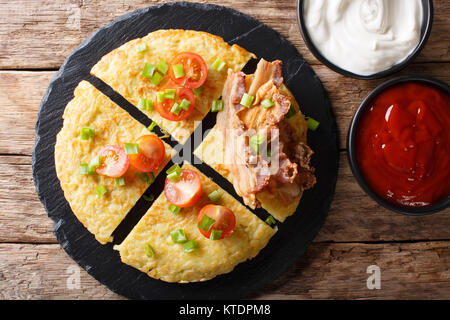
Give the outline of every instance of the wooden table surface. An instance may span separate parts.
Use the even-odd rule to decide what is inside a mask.
[[[52,224],[36,195],[32,179],[31,156],[35,133],[35,123],[39,105],[46,88],[65,58],[87,36],[103,25],[128,12],[162,2],[138,0],[0,0],[0,273],[0,299],[123,299],[99,283],[73,262],[61,248],[52,232]],[[343,77],[333,72],[318,62],[305,46],[297,25],[295,0],[223,0],[214,2],[239,10],[271,26],[294,44],[321,79],[329,95],[338,122],[341,158],[336,192],[326,223],[306,253],[289,271],[268,287],[251,297],[259,299],[303,299],[320,298],[343,299],[450,299],[450,209],[426,217],[408,217],[385,210],[367,196],[353,178],[346,158],[345,139],[351,117],[361,101],[374,87],[386,80],[362,81]],[[450,83],[450,0],[434,0],[435,16],[432,34],[425,48],[415,62],[399,74],[412,74],[429,75]],[[381,271],[381,289],[368,290],[366,283],[368,276],[367,267],[377,265]],[[80,275],[79,285],[73,285],[73,277]]]

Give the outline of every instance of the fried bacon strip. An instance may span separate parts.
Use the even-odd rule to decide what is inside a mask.
[[[265,189],[281,191],[286,190],[286,196],[291,199],[296,197],[304,190],[315,184],[314,169],[308,165],[313,151],[305,144],[294,143],[286,130],[287,124],[282,124],[280,133],[280,126],[290,108],[291,103],[288,97],[280,93],[279,89],[283,82],[281,64],[278,60],[271,63],[261,59],[254,74],[249,76],[241,72],[228,71],[228,77],[222,93],[224,108],[218,115],[217,120],[218,127],[223,136],[224,148],[224,161],[233,176],[233,184],[237,193],[243,197],[245,203],[253,208],[261,206],[255,195]],[[265,146],[271,150],[271,156],[255,154],[250,145],[249,140],[254,135],[265,137]],[[248,108],[239,104],[245,92],[255,98],[252,107]],[[264,108],[259,105],[267,97],[275,104],[270,108]]]

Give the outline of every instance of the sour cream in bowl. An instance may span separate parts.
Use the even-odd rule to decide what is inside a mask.
[[[424,45],[431,31],[432,17],[432,1],[418,0],[299,0],[298,6],[300,27],[306,43],[315,56],[326,65],[332,69],[347,76],[362,79],[371,79],[384,77],[401,69],[416,57]]]

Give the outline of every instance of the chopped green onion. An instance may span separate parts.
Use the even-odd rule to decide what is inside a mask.
[[[181,208],[172,204],[169,205],[169,209],[173,214],[177,215],[180,212]]]
[[[258,155],[260,150],[260,145],[264,143],[266,140],[266,136],[256,134],[249,138],[249,144],[253,152]]]
[[[140,179],[148,184],[152,184],[154,182],[155,178],[153,173],[146,173],[136,172],[137,175]]]
[[[82,127],[80,130],[80,138],[83,140],[87,140],[93,137],[94,135],[94,128],[90,127]]]
[[[97,156],[95,157],[90,161],[89,166],[92,167],[98,168],[100,166],[101,162],[100,156]]]
[[[175,95],[176,91],[175,89],[166,89],[164,93],[164,98],[166,99],[170,99],[174,100],[175,99]]]
[[[136,50],[138,53],[145,52],[147,49],[147,47],[145,43],[141,44],[140,44],[136,46]]]
[[[212,68],[217,69],[215,70],[220,71],[224,68],[226,64],[221,58],[217,58],[212,65]]]
[[[115,178],[115,182],[116,186],[120,187],[125,185],[126,184],[125,181],[124,177],[118,177],[120,178]]]
[[[185,76],[185,74],[183,64],[177,64],[172,67],[175,78],[180,78]]]
[[[182,108],[181,107],[178,103],[174,103],[174,105],[172,107],[170,112],[174,113],[175,115],[179,115],[180,112]]]
[[[186,238],[185,232],[181,229],[177,229],[179,230],[174,230],[170,232],[170,234],[171,238],[174,243],[184,243],[188,241],[187,236]]]
[[[139,149],[138,144],[132,143],[125,143],[124,146],[125,152],[128,154],[139,154]]]
[[[160,83],[163,78],[163,77],[160,73],[156,72],[155,72],[151,78],[151,82],[156,86]]]
[[[218,202],[220,200],[221,196],[220,192],[218,190],[214,190],[214,191],[208,194],[208,198],[214,203]]]
[[[297,110],[292,106],[294,105],[291,105],[289,110],[287,114],[286,113],[286,118],[288,118],[288,119],[294,116],[297,112]]]
[[[223,101],[221,100],[214,100],[212,103],[211,112],[218,112],[222,111],[223,107]]]
[[[307,120],[308,128],[313,131],[315,131],[318,127],[320,123],[314,119],[309,117]]]
[[[191,252],[197,249],[198,247],[198,245],[196,241],[195,240],[191,240],[186,242],[185,242],[183,246],[184,246],[184,252]]]
[[[240,104],[249,108],[250,108],[254,99],[254,97],[253,96],[246,93],[245,92],[240,102]]]
[[[165,97],[165,93],[163,92],[158,92],[157,95],[157,100],[158,102],[162,102],[166,99]]]
[[[150,99],[140,98],[138,102],[138,108],[139,108],[143,110],[153,110],[153,100]]]
[[[216,221],[208,216],[207,215],[203,215],[202,219],[200,223],[199,228],[200,228],[205,231],[208,232],[212,226]]]
[[[89,171],[92,173],[94,173],[97,168],[101,165],[101,161],[100,156],[97,156],[91,160],[89,164]]]
[[[144,195],[143,196],[144,200],[145,200],[149,202],[153,201],[154,199],[154,195],[152,194],[148,195],[150,196]]]
[[[147,78],[152,78],[152,77],[154,74],[155,68],[156,68],[154,64],[146,63],[144,67],[142,72],[142,76],[143,76]]]
[[[175,164],[169,168],[166,172],[167,175],[168,173],[168,175],[174,172],[175,172],[179,175],[180,175],[182,171],[179,165],[177,164]]]
[[[90,175],[94,173],[90,170],[90,169],[88,164],[80,164],[80,174],[85,175]]]
[[[168,173],[167,177],[170,181],[174,182],[179,181],[181,177],[175,172],[173,172],[169,174]]]
[[[198,87],[198,88],[193,89],[194,95],[197,97],[201,95],[203,91],[203,88],[202,87]]]
[[[167,73],[169,66],[165,61],[161,60],[160,60],[157,67],[157,70],[163,74],[164,76]]]
[[[265,221],[265,223],[269,225],[270,226],[271,226],[276,223],[276,222],[272,215],[270,215]]]
[[[153,122],[146,128],[150,131],[152,131],[155,127],[157,124],[155,121],[151,121]]]
[[[273,105],[274,107],[274,102],[273,104],[272,100],[268,99],[264,99],[261,103],[261,107],[262,106],[267,109],[272,107]]]
[[[183,99],[180,104],[180,107],[185,110],[187,111],[191,103],[189,100],[185,99]]]
[[[218,230],[214,229],[211,231],[210,238],[208,239],[213,240],[220,240],[221,236],[223,231],[222,230]]]
[[[95,189],[95,191],[99,197],[102,197],[105,193],[106,195],[107,190],[105,186],[103,185],[105,184],[99,184]]]
[[[167,177],[170,181],[175,182],[181,179],[181,169],[178,164],[174,164],[173,166],[166,171]]]
[[[168,93],[164,94],[164,99],[169,99],[174,100],[175,98],[175,93],[167,94]]]
[[[138,105],[137,105],[139,109],[141,109],[145,110],[147,107],[147,99],[141,98],[138,101]]]
[[[152,258],[154,257],[154,251],[150,244],[147,243],[145,246],[145,252],[147,256],[147,257]]]

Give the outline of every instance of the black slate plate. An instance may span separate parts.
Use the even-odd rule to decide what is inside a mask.
[[[33,152],[33,175],[38,195],[54,224],[53,231],[62,247],[74,261],[100,282],[115,292],[126,297],[138,299],[228,299],[248,297],[274,280],[289,268],[305,251],[324,223],[334,193],[337,176],[338,160],[337,132],[329,101],[320,81],[295,48],[286,40],[271,28],[248,16],[225,7],[191,3],[168,3],[163,5],[138,10],[125,15],[100,29],[84,41],[66,60],[50,84],[41,104],[36,125],[36,142]],[[202,283],[172,284],[150,278],[145,274],[121,262],[118,252],[113,250],[112,244],[102,245],[78,222],[65,199],[56,174],[54,160],[54,147],[57,134],[63,126],[62,115],[66,104],[72,99],[75,87],[83,79],[90,81],[114,100],[147,125],[149,121],[143,117],[124,100],[97,79],[89,75],[89,70],[102,56],[126,42],[156,30],[174,28],[201,30],[221,36],[230,44],[236,43],[266,60],[282,59],[283,63],[283,74],[287,85],[300,103],[304,114],[320,121],[320,129],[309,134],[309,144],[316,153],[313,158],[318,182],[314,188],[305,192],[297,213],[282,224],[278,223],[279,230],[267,246],[253,260],[240,264],[232,272]],[[115,242],[119,242],[150,205],[141,199],[119,228],[121,232],[115,232]],[[207,166],[199,165],[200,169],[235,195],[234,191],[227,182]],[[210,114],[204,120],[204,128],[214,125],[215,117]],[[268,215],[260,210],[257,215]]]

